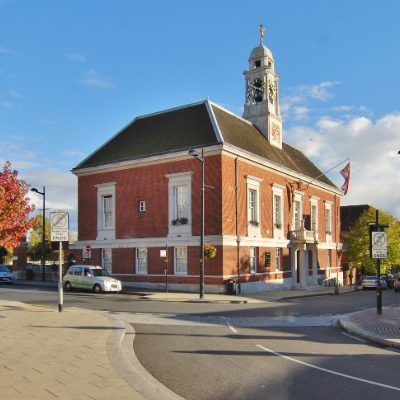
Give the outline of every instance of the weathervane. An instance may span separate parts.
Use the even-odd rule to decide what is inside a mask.
[[[259,24],[260,36],[260,45],[263,45],[264,32],[265,30],[264,26],[261,24],[260,26]]]

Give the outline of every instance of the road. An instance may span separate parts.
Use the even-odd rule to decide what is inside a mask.
[[[84,293],[65,294],[64,307],[81,307],[115,313],[134,327],[136,334],[134,349],[142,365],[163,384],[187,400],[208,399],[303,399],[316,398],[333,399],[376,398],[395,399],[399,398],[397,371],[400,367],[399,353],[347,336],[337,324],[337,315],[376,307],[376,294],[370,290],[343,295],[293,299],[273,303],[257,304],[202,304],[170,303],[139,300],[136,296],[118,295],[95,295]],[[0,287],[0,299],[16,300],[32,303],[57,306],[57,293],[53,291],[24,289],[16,287]],[[400,295],[391,291],[383,292],[383,305],[399,304]]]

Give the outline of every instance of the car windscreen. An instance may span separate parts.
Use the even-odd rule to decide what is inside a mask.
[[[109,276],[108,272],[104,269],[91,269],[92,272],[94,276]]]
[[[10,272],[8,268],[4,265],[0,265],[0,272]]]

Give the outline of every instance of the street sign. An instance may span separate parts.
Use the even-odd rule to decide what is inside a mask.
[[[371,232],[371,243],[372,247],[371,248],[372,258],[375,259],[383,259],[387,258],[387,233],[385,232]]]
[[[51,235],[50,240],[53,242],[58,242],[69,241],[69,216],[67,212],[52,212],[50,219],[50,231]]]
[[[83,259],[87,259],[91,258],[91,247],[90,245],[86,245],[84,249],[83,250]]]

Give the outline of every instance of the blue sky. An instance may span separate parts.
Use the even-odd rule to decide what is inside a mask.
[[[280,73],[280,95],[284,140],[302,149],[324,172],[351,156],[351,180],[348,194],[341,199],[342,205],[369,203],[400,218],[400,102],[400,66],[400,2],[396,0],[298,1],[243,0],[163,1],[107,0],[0,0],[0,166],[8,159],[23,179],[39,190],[46,185],[46,202],[51,211],[62,209],[69,211],[72,231],[77,229],[77,178],[69,171],[135,117],[203,100],[207,98],[241,116],[245,99],[243,71],[247,69],[250,51],[259,44],[259,23],[265,26],[264,44],[274,53],[275,71]],[[340,187],[344,181],[339,172],[344,164],[329,173],[329,177]],[[32,200],[40,209],[42,197],[32,192]]]

